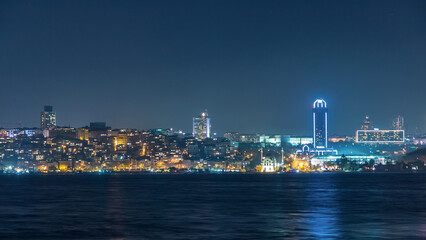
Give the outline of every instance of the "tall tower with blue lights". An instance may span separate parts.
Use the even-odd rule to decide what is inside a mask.
[[[328,122],[327,109],[327,103],[322,99],[317,99],[313,104],[313,140],[314,148],[317,149],[327,149],[328,147],[328,125],[327,120]]]

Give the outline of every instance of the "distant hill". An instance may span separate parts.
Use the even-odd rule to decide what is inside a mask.
[[[410,162],[421,161],[426,162],[426,148],[422,148],[417,150],[416,150],[412,152],[406,154],[401,160],[403,160],[405,162]]]

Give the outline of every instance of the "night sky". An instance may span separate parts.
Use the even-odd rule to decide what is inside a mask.
[[[390,128],[393,116],[404,115],[407,129],[412,133],[417,125],[420,132],[426,132],[426,1],[192,1],[0,1],[0,78],[1,82],[0,109],[0,127],[17,127],[20,120],[26,127],[38,127],[43,104],[52,104],[57,113],[58,125],[84,126],[93,121],[105,121],[114,128],[143,128],[170,127],[190,132],[192,128],[192,117],[207,108],[212,119],[213,132],[239,131],[245,133],[267,133],[311,135],[312,130],[311,103],[317,98],[323,98],[328,102],[330,134],[353,134],[360,127],[363,115],[370,115],[376,126],[382,129]]]

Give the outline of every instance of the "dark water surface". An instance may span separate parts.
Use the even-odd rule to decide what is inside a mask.
[[[270,175],[238,174],[106,175],[0,175],[0,238],[39,239],[242,239],[315,239],[320,238],[343,239],[426,239],[426,174],[326,173],[324,174],[292,174]]]

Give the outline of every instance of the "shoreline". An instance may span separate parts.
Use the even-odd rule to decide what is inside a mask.
[[[426,172],[422,171],[341,171],[307,172],[270,172],[266,173],[256,172],[135,172],[119,171],[117,172],[84,172],[80,173],[74,172],[43,173],[0,173],[0,176],[54,176],[89,175],[100,175],[98,176],[107,175],[256,175],[260,176],[285,175],[304,175],[317,174],[315,175],[324,174],[387,174],[426,174]]]

